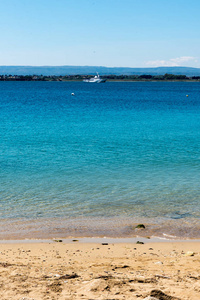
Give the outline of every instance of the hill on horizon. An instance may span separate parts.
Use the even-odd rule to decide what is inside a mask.
[[[0,66],[0,75],[38,75],[51,76],[56,75],[54,76],[73,75],[95,75],[97,72],[101,75],[163,75],[167,73],[177,75],[196,76],[200,76],[200,68],[184,67],[166,67],[144,68],[139,68],[117,67],[91,66]]]

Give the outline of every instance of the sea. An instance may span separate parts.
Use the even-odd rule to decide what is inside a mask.
[[[158,236],[164,238],[200,238],[200,82],[108,82],[101,84],[95,84],[80,82],[0,82],[0,239],[48,238],[61,237],[122,237],[143,236],[147,237]],[[145,229],[137,229],[136,224],[145,224]]]

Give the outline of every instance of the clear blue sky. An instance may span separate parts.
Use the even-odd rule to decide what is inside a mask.
[[[32,65],[36,66],[43,65],[76,65],[136,67],[170,66],[174,65],[200,67],[200,0],[72,0],[0,0],[0,65]]]

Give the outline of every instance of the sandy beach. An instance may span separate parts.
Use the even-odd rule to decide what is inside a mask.
[[[90,242],[84,242],[81,239],[68,242],[59,240],[54,241],[8,242],[0,242],[0,292],[2,300],[13,299],[21,300],[60,299],[143,299],[155,300],[158,299],[171,300],[179,299],[196,300],[200,298],[200,242],[189,241],[177,242],[153,242],[150,240],[146,243],[142,244],[123,242],[122,243],[105,240]]]

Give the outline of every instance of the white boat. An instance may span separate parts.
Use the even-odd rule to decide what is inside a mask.
[[[83,82],[96,83],[101,83],[106,82],[106,79],[101,79],[98,73],[97,74],[97,75],[89,79],[84,79]]]

